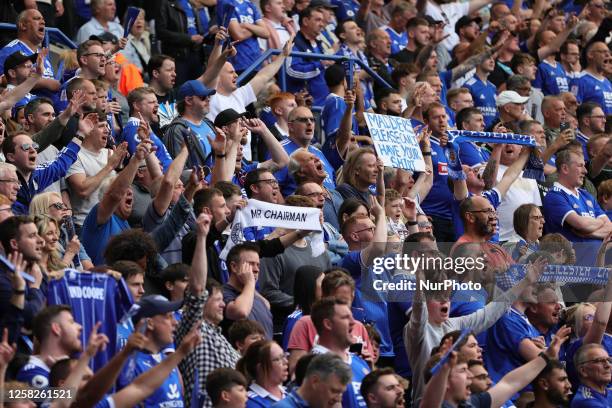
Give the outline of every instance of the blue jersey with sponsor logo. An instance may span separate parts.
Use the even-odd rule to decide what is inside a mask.
[[[536,88],[540,88],[544,95],[557,95],[563,92],[569,92],[569,79],[560,63],[555,62],[554,64],[547,61],[542,61],[538,66],[535,80],[534,80],[532,85]]]
[[[392,28],[388,26],[384,26],[380,28],[382,28],[389,34],[391,41],[391,55],[395,54],[399,52],[406,47],[408,41],[407,32],[403,31],[402,33],[398,33]]]
[[[577,189],[577,195],[572,192],[558,183],[555,183],[552,189],[548,192],[543,201],[544,216],[546,221],[545,226],[547,233],[560,233],[566,237],[569,241],[582,244],[575,246],[577,264],[588,265],[593,265],[595,258],[601,240],[586,238],[580,236],[574,233],[572,228],[565,224],[566,217],[573,212],[580,216],[595,218],[607,217],[597,202],[586,190],[581,189]]]
[[[155,392],[143,401],[141,406],[145,407],[168,408],[180,408],[184,407],[183,396],[183,390],[180,381],[178,368],[174,368],[161,386],[156,389]],[[124,368],[118,380],[119,388],[123,388],[133,382],[136,377],[149,370],[161,362],[166,356],[162,353],[153,354],[141,351],[137,351],[130,359]]]
[[[452,216],[451,204],[453,200],[453,195],[448,185],[448,162],[443,148],[437,138],[431,137],[432,160],[434,176],[433,185],[425,200],[421,203],[421,207],[427,215],[438,217],[450,220]]]
[[[353,354],[349,354],[349,361],[347,362],[351,368],[352,374],[351,380],[347,386],[347,388],[342,397],[342,408],[349,408],[368,407],[360,392],[361,384],[364,377],[371,371],[367,363],[359,357]],[[326,348],[316,344],[311,351],[312,354],[324,354],[330,352]]]
[[[16,380],[20,382],[26,383],[35,388],[40,389],[48,388],[50,369],[38,356],[33,355],[30,356],[28,361],[20,370],[17,374]]]
[[[141,142],[137,132],[140,123],[140,119],[134,117],[130,117],[127,124],[124,127],[119,142],[127,141],[128,145],[128,150],[131,155],[135,153],[137,145]],[[151,131],[149,136],[151,140],[156,148],[156,156],[162,165],[165,173],[172,161],[172,157],[171,157],[162,141],[161,141],[157,135]]]
[[[583,72],[574,79],[573,84],[576,90],[576,96],[578,103],[591,102],[597,103],[604,111],[606,115],[612,115],[612,84],[609,79],[605,78],[601,79],[595,77],[591,74],[587,72]]]
[[[69,269],[61,279],[49,281],[48,300],[49,305],[64,304],[71,306],[74,319],[82,326],[81,337],[82,344],[86,345],[92,329],[97,322],[103,323],[98,332],[107,335],[109,339],[117,339],[117,323],[130,308],[133,302],[128,289],[123,279],[117,281],[110,275],[102,273],[85,273]],[[104,351],[98,352],[90,364],[94,371],[100,368],[116,354],[116,342],[111,341]]]
[[[223,24],[223,14],[224,5],[230,2],[234,7],[234,12],[230,20],[240,23],[244,23],[255,24],[263,19],[256,5],[248,0],[224,0],[217,2],[217,23]],[[261,54],[259,43],[256,36],[253,36],[243,41],[238,42],[235,46],[238,54],[230,60],[236,71],[240,72],[249,67]]]
[[[331,0],[331,4],[337,6],[335,10],[336,17],[337,21],[341,22],[347,19],[356,19],[357,14],[359,9],[361,5],[359,1],[355,0]]]
[[[478,77],[475,75],[464,84],[464,87],[468,89],[470,92],[474,101],[474,106],[478,108],[484,116],[485,126],[487,128],[492,125],[498,114],[496,106],[496,89],[495,85],[488,81],[484,82]]]

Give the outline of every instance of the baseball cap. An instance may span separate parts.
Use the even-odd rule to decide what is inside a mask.
[[[138,303],[139,309],[133,317],[132,319],[135,324],[140,320],[144,318],[148,318],[177,310],[181,308],[183,301],[170,301],[162,295],[152,295],[143,297]]]
[[[214,123],[215,127],[222,127],[227,125],[235,121],[244,116],[245,116],[246,112],[242,113],[238,113],[232,108],[221,111],[215,118]]]
[[[496,106],[503,106],[509,103],[524,104],[528,101],[529,97],[525,97],[521,96],[515,91],[507,91],[509,90],[501,92],[496,99]]]
[[[13,69],[27,61],[30,61],[35,64],[37,60],[38,55],[37,53],[27,56],[20,51],[16,51],[8,56],[5,61],[3,68],[5,73],[9,69]]]
[[[199,80],[189,80],[182,84],[179,90],[178,95],[178,99],[183,99],[188,96],[197,96],[204,97],[212,95],[216,93],[216,90],[208,88],[202,84]]]
[[[113,44],[117,44],[119,40],[118,39],[115,35],[109,32],[104,32],[97,35],[91,35],[88,40],[93,40],[98,41],[102,43],[108,42],[112,42]]]
[[[482,21],[483,20],[479,17],[462,16],[456,23],[455,26],[455,31],[458,35],[459,34],[460,29],[466,26],[469,26],[472,22],[476,22],[479,26]]]
[[[319,8],[336,9],[337,7],[338,6],[332,4],[327,0],[312,0],[309,5],[309,7],[314,8]]]

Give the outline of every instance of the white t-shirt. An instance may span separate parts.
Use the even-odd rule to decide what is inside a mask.
[[[276,31],[278,35],[281,47],[285,45],[285,43],[290,39],[290,34],[285,26],[280,23],[275,22],[268,20],[271,24],[271,25]],[[258,38],[258,42],[261,50],[265,52],[268,48],[268,39]]]
[[[499,237],[500,241],[510,241],[517,242],[522,238],[514,231],[513,222],[514,212],[520,205],[530,203],[538,206],[542,205],[541,199],[537,183],[534,179],[523,178],[521,174],[511,186],[502,200],[497,210],[499,226]],[[500,164],[497,175],[497,183],[501,180],[508,168],[507,166]]]
[[[92,152],[82,147],[78,154],[78,158],[73,164],[68,171],[66,178],[68,180],[70,176],[77,174],[85,174],[86,177],[93,177],[103,169],[106,165],[111,151],[107,149],[103,149],[98,153]],[[87,215],[90,211],[99,201],[98,193],[99,187],[85,199],[80,198],[70,187],[72,209],[76,224],[82,225]],[[114,176],[116,172],[112,171],[109,177]]]
[[[227,109],[234,109],[236,112],[241,113],[245,112],[247,106],[256,101],[256,96],[250,83],[247,84],[237,89],[228,96],[222,95],[218,92],[211,97],[209,109],[209,112],[206,117],[213,122],[218,113]],[[251,148],[250,144],[251,140],[251,135],[248,131],[247,136],[248,143],[244,147],[243,153],[246,160],[252,160]]]
[[[469,3],[467,2],[463,3],[459,2],[438,5],[429,1],[427,1],[425,9],[425,14],[430,16],[434,19],[445,23],[444,29],[444,33],[450,35],[442,43],[450,53],[459,42],[459,37],[455,31],[455,23],[463,16],[468,15],[469,9]]]

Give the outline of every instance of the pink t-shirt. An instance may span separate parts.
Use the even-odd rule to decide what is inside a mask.
[[[317,342],[317,331],[309,315],[300,318],[295,324],[291,332],[287,349],[290,350],[302,350],[309,352]],[[356,321],[352,333],[355,338],[355,343],[364,343],[364,352],[372,354],[372,346],[367,332],[362,322]]]

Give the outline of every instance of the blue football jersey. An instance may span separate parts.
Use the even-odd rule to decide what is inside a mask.
[[[351,367],[352,375],[351,381],[347,386],[347,388],[342,397],[342,408],[349,408],[368,407],[360,392],[361,384],[364,377],[371,371],[367,363],[359,357],[353,354],[349,354],[349,359],[348,363]],[[310,352],[314,354],[324,354],[330,352],[326,348],[316,344]]]
[[[230,20],[241,23],[255,24],[263,19],[257,6],[249,0],[223,0],[217,2],[217,20],[222,25],[224,5],[230,1],[233,5],[235,10]],[[236,44],[237,55],[230,60],[236,71],[241,72],[250,66],[261,54],[261,50],[256,35]]]
[[[391,41],[391,55],[395,54],[399,52],[406,47],[408,41],[407,32],[405,31],[401,33],[397,33],[394,29],[388,26],[384,26],[380,28],[382,28],[389,34]]]
[[[161,386],[156,389],[155,392],[143,401],[141,406],[145,407],[168,408],[180,408],[184,407],[183,396],[183,389],[180,382],[179,372],[177,368],[174,368]],[[137,377],[162,362],[165,357],[163,353],[159,353],[153,354],[141,351],[137,351],[130,359],[119,376],[118,383],[119,388],[123,388],[132,382]]]
[[[27,56],[33,55],[41,50],[33,50],[29,48],[30,47],[20,40],[16,39],[9,43],[4,47],[0,51],[0,74],[4,74],[4,63],[7,57],[14,53],[18,51]],[[43,76],[45,78],[54,78],[54,73],[53,66],[48,55],[45,59],[44,64],[45,66]]]
[[[496,94],[497,90],[494,84],[488,81],[484,82],[475,75],[464,84],[464,87],[470,91],[474,101],[474,106],[478,108],[484,116],[485,126],[487,128],[492,125],[498,115],[496,104]]]
[[[117,323],[131,307],[132,299],[124,280],[117,281],[110,275],[99,273],[85,273],[69,269],[61,279],[51,280],[49,284],[48,295],[48,301],[49,305],[60,304],[66,304],[71,306],[75,321],[82,325],[81,340],[84,347],[96,322],[103,322],[99,332],[106,334],[110,340],[117,339]],[[90,364],[94,371],[105,365],[116,353],[116,342],[111,341],[104,351],[99,352],[94,358]]]
[[[591,102],[597,103],[604,111],[606,115],[612,115],[612,83],[607,78],[599,79],[587,72],[583,72],[574,79],[573,83],[576,88],[576,96],[578,103]]]
[[[553,64],[547,61],[542,61],[538,66],[535,80],[534,80],[532,85],[536,88],[540,88],[544,95],[557,95],[563,92],[569,92],[569,79],[560,63],[556,62]]]
[[[452,215],[451,204],[453,200],[453,195],[448,184],[448,162],[443,147],[441,147],[437,138],[431,137],[432,160],[434,177],[433,185],[429,193],[420,205],[423,210],[426,214],[446,219],[452,219]]]
[[[133,155],[140,141],[137,131],[140,123],[140,119],[134,117],[130,117],[127,124],[124,127],[119,142],[128,141],[128,152]],[[165,173],[171,163],[172,159],[165,146],[156,134],[151,131],[149,137],[156,148],[156,155],[163,167]]]
[[[608,388],[604,394],[600,393],[585,385],[581,385],[573,399],[570,406],[572,408],[607,408],[612,407],[612,388]]]
[[[33,387],[38,389],[47,388],[49,384],[49,380],[50,368],[38,356],[33,355],[30,356],[28,362],[17,372],[16,380],[20,382],[26,383]]]

